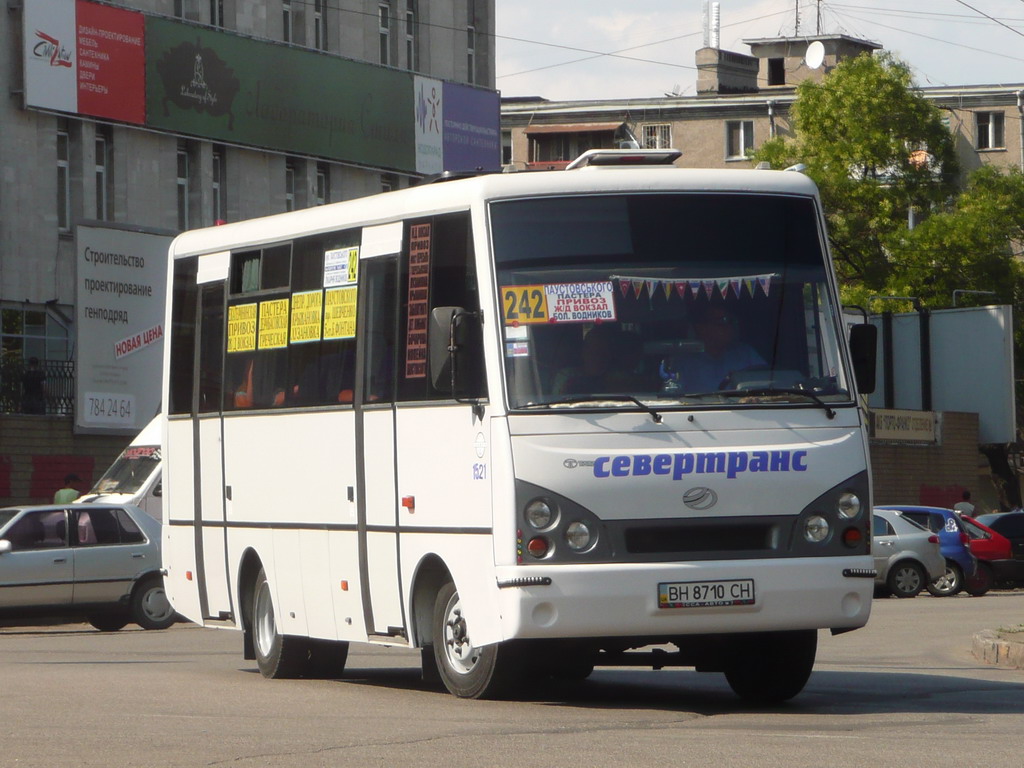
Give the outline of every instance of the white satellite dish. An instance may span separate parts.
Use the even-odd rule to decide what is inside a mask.
[[[824,61],[825,51],[824,44],[820,41],[813,41],[808,46],[805,55],[805,63],[811,69],[817,69],[821,67]]]

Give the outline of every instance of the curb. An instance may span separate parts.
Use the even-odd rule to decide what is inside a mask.
[[[991,630],[985,630],[974,635],[972,645],[972,653],[975,658],[984,663],[1007,668],[1024,669],[1024,643],[1010,642],[1000,639],[997,633]]]

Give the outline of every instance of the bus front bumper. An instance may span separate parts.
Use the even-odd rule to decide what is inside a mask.
[[[501,567],[497,569],[503,638],[508,639],[610,637],[669,637],[675,635],[814,629],[850,630],[865,625],[870,613],[874,570],[870,556],[717,561],[678,563],[610,564]]]

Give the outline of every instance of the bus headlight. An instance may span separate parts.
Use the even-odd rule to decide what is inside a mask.
[[[535,499],[528,504],[525,509],[525,516],[528,523],[535,529],[540,530],[547,528],[551,525],[555,518],[555,510],[551,504],[545,499]]]
[[[568,546],[573,551],[580,552],[589,548],[593,542],[593,537],[589,527],[586,523],[579,521],[574,521],[565,529],[565,539]]]
[[[819,543],[824,541],[829,537],[830,527],[828,522],[822,515],[812,515],[807,518],[804,523],[804,536],[806,540],[812,543]]]
[[[856,517],[859,513],[861,509],[861,503],[859,498],[856,494],[849,492],[845,492],[840,495],[837,504],[837,509],[840,516],[849,519]]]

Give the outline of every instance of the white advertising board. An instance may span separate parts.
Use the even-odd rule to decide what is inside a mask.
[[[160,404],[167,256],[171,236],[96,225],[79,225],[76,229],[76,388],[75,427],[77,432],[92,433],[113,432],[135,434],[154,417]]]
[[[936,310],[930,313],[931,411],[972,412],[979,414],[979,443],[1012,443],[1015,439],[1014,368],[1012,309],[1008,306],[983,307]],[[898,409],[921,410],[923,406],[920,337],[920,320],[917,313],[893,314],[893,378],[894,400],[890,407]],[[881,318],[873,315],[870,321],[879,327],[876,391],[868,399],[871,408],[885,408],[884,348]]]

